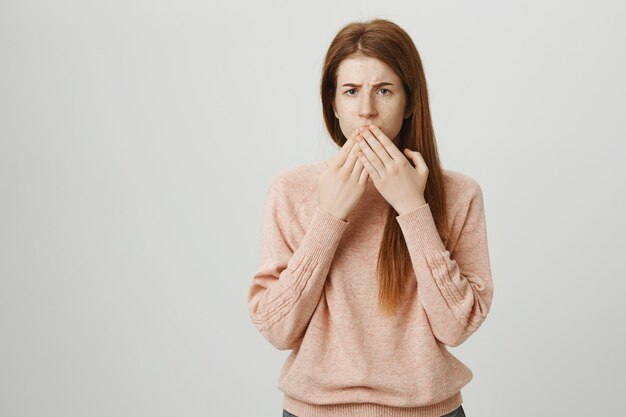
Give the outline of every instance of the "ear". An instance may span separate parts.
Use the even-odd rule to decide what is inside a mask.
[[[334,97],[331,102],[333,110],[334,113],[336,118],[338,119],[338,117],[339,119],[338,114],[336,110]]]
[[[413,111],[412,107],[407,105],[406,108],[404,116],[405,119],[409,118],[412,115]]]

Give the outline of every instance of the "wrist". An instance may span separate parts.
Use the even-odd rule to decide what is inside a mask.
[[[318,208],[327,214],[338,219],[342,221],[347,221],[346,217],[348,217],[341,214],[340,214],[330,209],[328,209],[318,204]]]
[[[398,215],[402,215],[421,207],[426,205],[427,203],[424,198],[423,198],[416,200],[411,203],[406,203],[396,209],[398,213]]]

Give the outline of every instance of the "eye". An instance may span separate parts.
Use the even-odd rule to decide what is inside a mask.
[[[389,95],[391,94],[391,90],[384,88],[383,88],[378,91],[383,91],[387,93],[383,94],[381,95]],[[354,95],[349,92],[354,91],[357,89],[353,88],[351,89],[346,91],[344,94],[347,94],[348,96],[352,96]]]

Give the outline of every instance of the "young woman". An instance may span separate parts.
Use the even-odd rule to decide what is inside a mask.
[[[396,24],[383,19],[348,24],[339,31],[327,51],[321,82],[321,96],[325,123],[332,140],[342,148],[335,158],[280,170],[270,181],[262,229],[260,265],[253,278],[247,299],[251,322],[276,349],[291,351],[281,371],[278,386],[284,393],[283,416],[294,417],[414,417],[465,416],[460,389],[472,379],[474,373],[446,349],[462,344],[486,319],[493,296],[482,191],[478,183],[470,176],[441,167],[436,148],[424,72],[417,49],[408,34]]]

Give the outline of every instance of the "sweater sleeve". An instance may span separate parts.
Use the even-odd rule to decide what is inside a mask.
[[[250,317],[254,325],[265,338],[279,350],[293,349],[298,346],[302,339],[321,296],[329,269],[340,240],[349,222],[337,218],[316,206],[304,235],[300,239],[295,217],[297,210],[289,200],[286,192],[289,188],[281,177],[274,177],[271,182],[267,196],[262,226],[259,267],[253,275],[248,294],[247,303]]]
[[[471,189],[471,199],[465,205],[465,217],[462,223],[460,233],[452,254],[446,249],[439,235],[429,204],[424,205],[402,215],[396,216],[405,238],[418,283],[418,294],[425,310],[434,335],[440,342],[452,347],[456,347],[465,341],[485,320],[491,305],[493,294],[493,287],[488,250],[487,235],[482,191],[478,183],[470,177],[468,185]]]

